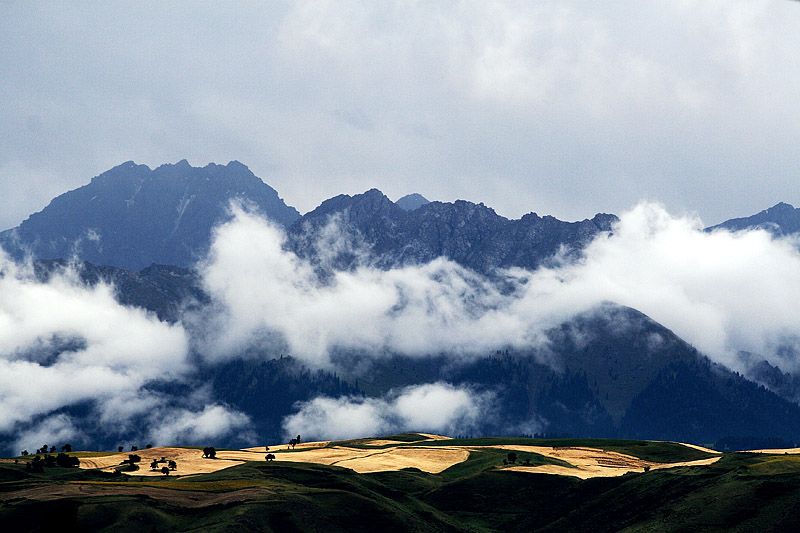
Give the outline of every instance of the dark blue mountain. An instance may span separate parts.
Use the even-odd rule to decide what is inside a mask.
[[[226,219],[230,199],[240,198],[289,230],[289,248],[312,261],[319,259],[321,230],[335,219],[345,241],[350,240],[351,246],[336,246],[342,252],[333,260],[336,267],[347,268],[356,264],[355,250],[367,250],[376,265],[384,269],[404,264],[425,262],[443,256],[484,274],[499,268],[514,267],[535,268],[558,253],[574,257],[599,233],[610,231],[617,217],[603,214],[576,223],[531,213],[518,220],[508,220],[484,205],[461,200],[451,203],[429,202],[419,195],[408,195],[395,204],[376,188],[355,196],[340,195],[325,201],[316,209],[301,218],[295,209],[286,205],[274,190],[236,160],[224,166],[211,164],[198,169],[185,161],[152,169],[128,161],[92,179],[91,183],[55,198],[45,209],[28,217],[19,227],[0,233],[0,245],[17,257],[29,254],[40,260],[75,258],[95,264],[138,270],[154,263],[190,267],[206,254],[213,226]]]
[[[507,431],[511,428],[539,428],[531,431],[557,436],[584,436],[678,440],[701,443],[712,443],[732,438],[744,441],[767,436],[794,443],[800,441],[800,406],[708,359],[669,330],[636,310],[612,304],[606,304],[590,312],[575,317],[549,332],[550,342],[544,353],[504,350],[469,361],[462,359],[458,364],[445,355],[422,358],[397,357],[375,360],[360,377],[359,386],[368,394],[378,394],[393,387],[441,380],[495,392],[501,408],[482,428],[489,433]]]
[[[117,266],[137,270],[155,263],[188,267],[204,254],[208,246],[212,228],[226,217],[226,210],[231,199],[240,198],[250,203],[269,218],[285,226],[291,225],[300,215],[295,209],[286,205],[276,192],[241,163],[233,161],[225,165],[210,164],[204,167],[192,167],[184,160],[174,164],[166,164],[154,169],[131,162],[124,163],[92,179],[89,184],[59,196],[40,212],[33,214],[18,227],[0,234],[0,243],[17,257],[29,251],[37,259],[60,259],[74,256],[96,264]]]
[[[342,239],[349,240],[352,246],[339,246],[343,251],[335,259],[333,267],[344,268],[352,266],[359,257],[350,250],[367,248],[375,265],[384,268],[430,261],[439,257],[445,257],[482,273],[489,273],[498,268],[517,267],[536,268],[559,253],[574,257],[599,233],[610,232],[618,218],[604,213],[580,222],[565,222],[550,216],[541,217],[532,212],[517,220],[506,219],[485,205],[459,200],[452,203],[431,202],[407,212],[376,189],[355,196],[341,195],[328,200],[293,224],[290,229],[290,245],[297,254],[312,260],[316,258],[321,237],[331,233],[321,231],[330,223],[338,224]]]
[[[775,236],[781,236],[798,233],[800,232],[800,208],[796,208],[789,204],[781,202],[770,208],[748,217],[731,219],[714,226],[707,228],[707,231],[712,231],[718,229],[725,229],[731,231],[739,231],[753,229],[763,229],[768,231]]]

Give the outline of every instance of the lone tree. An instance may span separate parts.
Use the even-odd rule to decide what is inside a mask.
[[[158,470],[159,468],[159,462],[155,460],[154,459],[151,463],[150,467],[152,471]]]
[[[516,453],[512,451],[507,454],[507,457],[508,463],[515,464],[517,459],[517,455]]]
[[[72,451],[72,445],[70,444],[64,444],[61,449],[61,451],[67,453],[71,453]]]
[[[205,458],[209,458],[214,459],[216,455],[216,451],[214,447],[205,447],[203,450],[203,457]]]
[[[28,456],[29,454],[30,453],[26,450],[24,450],[21,452],[21,456]]]
[[[271,453],[268,453],[265,457],[266,461],[269,462],[274,460],[275,459],[275,455]]]
[[[118,452],[120,453],[124,451],[124,447],[122,446],[118,446]]]
[[[172,460],[171,459],[168,463],[168,468],[173,471],[174,471],[177,469],[177,465],[176,461]]]
[[[161,468],[161,473],[165,476],[169,476],[170,470],[168,467],[165,466]]]

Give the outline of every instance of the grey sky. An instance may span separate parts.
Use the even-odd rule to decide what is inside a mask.
[[[575,220],[600,212],[619,212],[641,199],[659,200],[674,212],[696,212],[709,224],[734,216],[750,214],[780,201],[800,203],[797,141],[800,137],[800,4],[757,0],[637,2],[241,2],[0,2],[0,228],[13,226],[56,194],[81,185],[100,172],[128,159],[154,166],[186,158],[194,165],[240,159],[303,213],[330,196],[378,187],[393,198],[415,190],[432,199],[481,201],[514,218],[530,210]]]

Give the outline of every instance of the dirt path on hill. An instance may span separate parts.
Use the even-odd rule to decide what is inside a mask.
[[[73,497],[91,497],[118,496],[145,497],[184,507],[197,508],[241,502],[274,495],[274,491],[265,488],[253,487],[219,492],[192,490],[168,487],[161,488],[132,482],[112,483],[88,483],[74,482],[65,484],[50,484],[23,490],[5,493],[0,492],[0,502],[7,502],[23,500],[47,501]]]

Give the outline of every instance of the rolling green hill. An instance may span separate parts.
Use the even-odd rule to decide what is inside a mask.
[[[716,464],[699,467],[682,467],[583,480],[567,476],[509,471],[502,466],[506,450],[488,448],[470,452],[469,459],[434,475],[414,469],[364,474],[340,467],[296,462],[250,462],[208,474],[162,478],[112,475],[91,470],[52,468],[40,473],[27,472],[22,464],[0,463],[0,522],[15,531],[231,531],[497,531],[520,530],[555,531],[591,530],[596,531],[644,531],[717,530],[737,531],[790,530],[800,527],[800,517],[793,510],[800,497],[800,455],[725,454]],[[662,462],[671,462],[710,457],[708,453],[673,443],[645,441],[562,440],[532,439],[539,446],[596,447]],[[530,439],[435,440],[437,446],[490,446],[531,444]],[[424,445],[412,435],[398,436],[398,446],[413,447]],[[532,465],[559,463],[551,458],[526,453]]]

